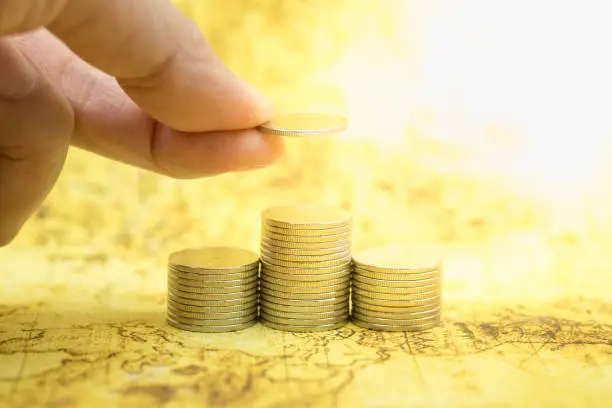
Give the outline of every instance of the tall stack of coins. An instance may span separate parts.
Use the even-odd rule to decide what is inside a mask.
[[[245,329],[257,322],[257,295],[259,264],[259,257],[251,251],[230,247],[206,247],[181,250],[170,255],[168,269],[168,286],[167,319],[171,326],[185,330],[201,332],[227,332]]]
[[[349,313],[350,272],[350,232],[351,224],[350,215],[341,208],[321,206],[299,205],[301,206],[280,206],[268,208],[262,214],[260,301],[260,320],[262,324],[275,329],[291,331],[322,331],[341,327],[347,322]]]
[[[359,326],[366,328],[387,331],[413,331],[429,329],[438,325],[441,317],[441,299],[442,267],[441,262],[437,257],[422,250],[418,251],[398,246],[389,246],[372,249],[352,256],[354,267],[352,285],[352,321]]]

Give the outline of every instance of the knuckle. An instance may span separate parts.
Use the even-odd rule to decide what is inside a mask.
[[[38,73],[35,67],[30,64],[8,43],[0,41],[0,64],[4,63],[4,67],[0,65],[0,72],[7,75],[0,75],[0,151],[2,155],[17,159],[22,159],[62,149],[69,142],[75,125],[74,120],[74,113],[70,104],[45,77]]]
[[[158,61],[149,65],[146,71],[142,71],[135,75],[129,77],[123,76],[117,78],[117,82],[124,88],[132,90],[142,90],[157,89],[163,84],[165,76],[170,70],[176,59],[178,51],[175,50],[170,52]]]
[[[59,154],[68,148],[70,141],[74,123],[72,115],[65,111],[53,106],[46,106],[47,112],[42,112],[38,109],[32,109],[29,116],[25,109],[20,111],[13,109],[4,110],[0,106],[0,118],[9,116],[12,120],[0,120],[0,155],[16,160],[24,160]]]
[[[26,99],[38,91],[41,85],[41,77],[35,67],[30,63],[22,52],[9,40],[0,38],[0,102],[12,103]]]

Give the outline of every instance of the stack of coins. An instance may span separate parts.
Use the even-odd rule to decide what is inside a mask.
[[[386,331],[414,331],[428,329],[439,325],[441,314],[441,299],[442,267],[441,262],[437,257],[422,250],[415,250],[397,246],[390,246],[372,249],[353,256],[354,269],[352,283],[352,321],[360,327]]]
[[[168,269],[168,287],[167,320],[171,326],[185,330],[201,332],[227,332],[245,329],[257,322],[257,295],[259,264],[259,257],[253,252],[238,248],[226,247],[206,247],[181,250],[170,255]]]
[[[281,206],[269,208],[262,213],[260,301],[260,320],[262,324],[275,329],[301,332],[330,330],[341,327],[348,321],[351,264],[350,259],[350,215],[342,209],[333,207],[301,205],[302,206]]]

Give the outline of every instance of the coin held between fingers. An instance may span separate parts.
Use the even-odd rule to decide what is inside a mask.
[[[257,130],[263,133],[280,136],[297,137],[321,136],[339,133],[345,131],[348,127],[348,120],[344,117],[339,115],[307,112],[288,112],[276,114],[273,118],[257,127]]]

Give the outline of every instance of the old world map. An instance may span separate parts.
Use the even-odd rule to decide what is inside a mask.
[[[607,300],[567,296],[549,302],[503,301],[496,303],[478,299],[463,290],[453,290],[452,279],[445,302],[443,324],[435,330],[412,333],[387,333],[365,330],[350,324],[341,329],[322,333],[285,333],[257,325],[242,332],[226,334],[198,334],[179,331],[166,325],[164,279],[134,280],[126,265],[95,271],[96,259],[87,260],[88,272],[66,260],[58,271],[27,256],[30,271],[17,270],[26,258],[22,256],[5,257],[4,272],[12,276],[12,285],[2,284],[0,313],[0,402],[9,407],[315,407],[609,407],[612,400],[612,304]],[[91,273],[99,273],[99,279],[91,279]],[[78,276],[89,275],[87,283]]]
[[[596,136],[609,141],[608,114],[594,104],[607,98],[606,41],[599,28],[609,26],[602,11],[601,24],[576,25],[580,17],[571,8],[562,24],[552,24],[569,6],[554,1],[525,9],[517,1],[491,7],[492,2],[357,0],[316,1],[240,0],[226,1],[176,0],[199,25],[223,60],[240,76],[265,92],[281,110],[310,109],[348,112],[351,130],[346,138],[287,140],[285,158],[269,169],[182,182],[144,172],[72,148],[61,181],[12,245],[0,250],[0,407],[21,408],[195,407],[438,408],[611,408],[612,404],[612,200],[610,151],[598,147]],[[212,242],[258,249],[260,212],[269,205],[313,201],[343,206],[355,216],[354,247],[427,240],[446,246],[441,327],[420,333],[381,333],[348,325],[336,331],[307,334],[279,332],[257,325],[240,333],[198,334],[176,330],[165,324],[166,260],[171,251]],[[471,20],[454,19],[462,3],[472,3]],[[586,172],[599,155],[603,156],[600,178]],[[522,118],[533,125],[527,136],[521,134]],[[563,46],[550,47],[540,34]]]

